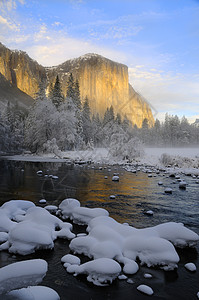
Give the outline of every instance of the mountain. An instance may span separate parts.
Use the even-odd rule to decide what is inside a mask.
[[[9,101],[11,106],[15,106],[18,105],[20,109],[25,110],[27,110],[33,102],[33,100],[30,96],[23,92],[11,83],[0,73],[0,107],[5,106],[6,106]]]
[[[33,98],[38,89],[39,84],[43,79],[47,79],[49,89],[50,84],[55,82],[56,76],[59,75],[60,80],[64,96],[66,95],[68,76],[72,73],[75,80],[78,79],[80,87],[81,101],[82,99],[82,103],[87,95],[92,113],[99,113],[100,116],[103,117],[105,110],[112,105],[114,109],[115,114],[119,113],[124,117],[125,114],[131,122],[139,127],[141,127],[143,119],[147,118],[151,127],[155,123],[149,103],[135,91],[129,83],[128,72],[128,66],[115,62],[97,54],[87,54],[75,59],[69,60],[55,67],[45,68],[29,57],[25,52],[19,51],[11,51],[0,43],[0,72],[14,85]]]
[[[8,80],[15,86],[19,88],[19,89],[27,94],[33,98],[38,89],[38,86],[41,80],[46,78],[46,71],[44,67],[40,65],[34,60],[29,57],[25,52],[16,50],[12,51],[0,43],[0,71],[5,77]]]

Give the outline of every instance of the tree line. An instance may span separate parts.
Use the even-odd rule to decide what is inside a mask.
[[[17,105],[13,107],[8,103],[7,107],[0,115],[0,152],[21,152],[25,150],[29,150],[33,153],[52,152],[59,155],[60,151],[93,149],[95,147],[105,147],[111,149],[113,156],[120,156],[123,158],[135,155],[140,155],[142,145],[165,146],[185,146],[190,144],[199,144],[199,129],[189,124],[185,116],[181,120],[176,116],[171,116],[167,114],[163,123],[156,119],[154,126],[150,128],[147,119],[143,120],[142,127],[138,128],[130,122],[126,116],[122,117],[118,112],[116,115],[112,106],[108,107],[105,112],[103,118],[100,118],[99,113],[91,114],[91,111],[88,97],[86,97],[82,104],[81,99],[79,84],[78,80],[74,80],[73,75],[70,73],[67,83],[67,88],[66,97],[63,96],[60,81],[57,75],[55,82],[49,86],[48,97],[46,94],[46,82],[41,82],[38,91],[35,96],[34,105],[30,109],[27,115],[23,114]]]

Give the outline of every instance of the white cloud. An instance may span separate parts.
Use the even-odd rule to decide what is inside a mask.
[[[145,67],[139,68],[135,67],[133,68],[129,68],[129,79],[135,89],[145,97],[154,107],[158,113],[156,117],[163,121],[165,112],[167,112],[170,114],[176,114],[180,116],[187,115],[195,115],[199,110],[199,103],[198,99],[199,91],[197,76],[196,75],[195,79],[193,75],[167,72],[161,72],[156,69],[152,70]]]
[[[5,30],[8,29],[12,30],[13,31],[18,31],[19,29],[17,25],[11,22],[5,18],[0,15],[0,23],[1,25],[6,27]]]
[[[44,40],[41,34],[38,33],[37,38],[37,43],[29,44],[24,45],[23,49],[28,52],[29,55],[36,60],[42,65],[47,66],[57,65],[69,59],[77,57],[82,55],[86,53],[97,53],[107,57],[116,61],[120,61],[125,60],[125,55],[119,52],[106,48],[98,46],[89,42],[84,41],[79,39],[72,38],[65,35],[62,33],[47,32],[43,33],[48,35],[48,40]]]
[[[7,11],[15,10],[17,8],[17,4],[18,2],[23,5],[25,4],[25,0],[0,0],[0,9],[4,11],[8,10]]]

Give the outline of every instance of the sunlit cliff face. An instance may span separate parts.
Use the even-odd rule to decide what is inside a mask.
[[[19,51],[12,51],[8,49],[1,44],[0,45],[0,71],[5,77],[8,80],[18,87],[21,90],[30,96],[35,98],[35,94],[38,89],[39,83],[41,79],[46,77],[46,70],[35,61],[30,58],[25,52]]]
[[[79,80],[81,98],[83,103],[86,96],[88,97],[91,110],[92,113],[98,113],[102,118],[107,107],[113,106],[115,114],[120,113],[123,118],[125,114],[131,122],[139,127],[141,127],[143,119],[147,118],[151,127],[154,122],[153,116],[149,106],[133,89],[129,84],[128,71],[128,67],[122,64],[117,63],[96,54],[88,54],[76,59],[70,60],[56,67],[48,68],[43,67],[29,57],[25,52],[17,51],[12,51],[0,44],[0,71],[5,77],[8,80],[18,87],[18,88],[32,97],[35,97],[40,82],[47,77],[50,85],[50,83],[54,83],[57,75],[59,75],[64,95],[66,95],[68,77],[71,72],[74,78]]]

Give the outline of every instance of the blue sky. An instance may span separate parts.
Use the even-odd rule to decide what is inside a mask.
[[[126,64],[129,68],[129,79],[134,88],[146,98],[152,105],[157,113],[156,117],[163,121],[165,113],[176,114],[180,117],[186,115],[192,122],[199,114],[199,0],[126,0],[120,1],[114,0],[38,0],[0,0],[0,41],[9,48],[24,50],[34,59],[44,66],[58,65],[68,59],[80,56],[86,53],[97,53],[116,61]]]

